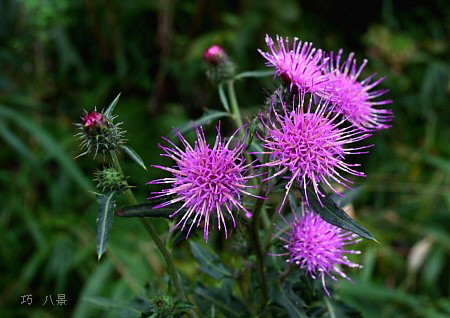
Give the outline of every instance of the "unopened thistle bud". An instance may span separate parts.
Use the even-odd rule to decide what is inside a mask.
[[[97,170],[94,175],[95,175],[94,181],[96,182],[96,187],[104,192],[106,191],[110,191],[118,189],[121,187],[126,185],[126,181],[124,176],[122,172],[117,170],[111,167],[109,168],[105,168],[102,170]]]
[[[157,317],[167,317],[172,316],[175,310],[175,303],[171,296],[164,295],[159,295],[152,299],[152,301],[155,307],[157,315]]]
[[[228,56],[225,52],[221,47],[217,45],[213,45],[205,51],[204,56],[205,60],[209,63],[209,67],[207,71],[207,76],[212,82],[216,84],[229,79],[233,78],[236,72],[236,68],[234,63],[230,60]]]
[[[124,138],[123,140],[124,131],[119,127],[122,123],[114,124],[113,122],[116,116],[107,117],[104,113],[95,111],[85,112],[80,124],[76,124],[81,132],[76,135],[81,142],[81,148],[87,150],[79,156],[94,152],[94,158],[100,152],[104,153],[115,150],[124,144]]]

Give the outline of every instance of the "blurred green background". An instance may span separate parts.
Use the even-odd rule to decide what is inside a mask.
[[[0,210],[0,317],[117,317],[116,313],[106,313],[82,300],[92,295],[128,300],[143,292],[144,284],[163,274],[158,253],[136,220],[115,219],[108,253],[98,263],[95,251],[96,203],[90,176],[104,164],[102,157],[73,159],[79,152],[73,123],[78,122],[83,109],[104,108],[120,91],[122,95],[116,110],[132,146],[140,153],[147,165],[162,162],[156,145],[173,127],[200,116],[207,109],[221,109],[216,89],[206,80],[202,52],[212,44],[222,45],[237,64],[240,71],[264,69],[264,60],[256,49],[265,49],[264,34],[300,37],[326,50],[354,51],[359,61],[366,57],[370,60],[365,75],[375,72],[387,78],[381,86],[390,90],[395,119],[392,129],[375,134],[371,154],[362,158],[368,178],[357,181],[364,189],[354,204],[355,217],[374,233],[381,244],[360,243],[362,270],[350,273],[356,284],[341,281],[334,296],[362,311],[366,317],[450,317],[450,46],[450,3],[446,1],[371,1],[357,2],[335,1],[246,1],[166,0],[154,1],[84,0],[0,0]],[[244,114],[251,118],[263,104],[262,88],[274,89],[277,83],[271,78],[237,81],[237,93]],[[144,201],[152,189],[144,183],[162,174],[154,168],[146,172],[124,157],[124,168],[136,190],[139,200]],[[189,252],[179,252],[179,267],[187,275],[196,271],[196,265]],[[67,306],[42,305],[49,294],[55,303],[57,294],[66,294]],[[33,295],[31,306],[20,304],[22,295]]]

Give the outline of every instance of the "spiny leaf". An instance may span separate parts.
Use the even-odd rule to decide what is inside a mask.
[[[200,126],[209,124],[214,120],[224,117],[228,117],[231,115],[230,114],[226,112],[214,111],[210,111],[206,113],[202,116],[202,117],[192,122],[188,122],[178,127],[177,128],[177,129],[172,131],[168,134],[168,138],[173,139],[176,135],[176,131],[178,131],[183,134],[184,133],[191,130],[196,126]]]
[[[122,146],[122,147],[127,154],[139,165],[146,170],[148,170],[147,169],[142,159],[137,153],[135,150],[130,147],[126,146]]]
[[[96,237],[97,241],[97,250],[98,260],[104,254],[107,248],[111,229],[113,220],[115,205],[115,201],[120,194],[128,188],[126,187],[120,187],[122,188],[98,196],[97,200],[99,205],[98,211],[97,226],[97,233]]]
[[[309,202],[311,208],[317,213],[327,222],[334,225],[339,227],[350,231],[362,237],[367,239],[376,241],[372,234],[366,229],[351,218],[340,208],[337,205],[331,198],[330,194],[321,199],[323,206],[321,204],[311,183],[306,189]],[[319,185],[319,190],[323,193],[325,192]]]
[[[202,270],[207,274],[213,277],[218,280],[219,280],[225,277],[232,277],[232,273],[221,261],[218,256],[210,251],[205,247],[199,243],[195,242],[191,240],[190,243],[191,250],[194,256],[197,260]]]
[[[265,77],[271,75],[273,75],[273,71],[269,70],[258,70],[254,71],[249,71],[240,73],[235,76],[235,79],[239,79],[247,77],[257,78],[261,77]]]
[[[170,208],[162,208],[154,209],[154,203],[143,203],[138,205],[126,206],[122,207],[115,212],[116,215],[122,217],[141,217],[164,218],[170,218],[170,215],[182,205],[173,204]]]
[[[121,93],[120,92],[107,108],[104,114],[107,118],[111,118],[114,110],[118,101],[120,97]]]

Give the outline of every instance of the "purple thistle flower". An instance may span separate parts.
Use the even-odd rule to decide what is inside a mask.
[[[360,251],[350,250],[345,249],[346,245],[353,244],[361,241],[356,234],[325,222],[317,213],[308,210],[303,217],[299,220],[296,215],[290,226],[290,231],[282,231],[287,234],[287,238],[276,236],[286,243],[284,246],[289,252],[277,255],[288,256],[287,262],[300,268],[305,269],[310,276],[315,279],[319,276],[321,277],[323,286],[328,296],[330,296],[325,284],[325,274],[337,281],[332,272],[338,273],[341,277],[351,280],[347,276],[338,266],[343,265],[351,267],[362,268],[362,266],[352,262],[347,258],[346,254],[360,254]]]
[[[268,123],[262,116],[263,124],[269,132],[266,138],[260,137],[266,151],[261,153],[271,155],[272,160],[261,166],[280,167],[279,171],[266,179],[270,179],[288,172],[292,174],[286,188],[286,193],[279,210],[281,211],[291,187],[296,180],[305,191],[307,186],[312,183],[319,200],[326,195],[319,190],[318,184],[322,182],[329,186],[336,194],[341,195],[329,182],[334,181],[349,189],[352,182],[341,175],[340,171],[359,176],[366,175],[351,168],[361,164],[351,164],[344,162],[345,155],[366,153],[365,149],[373,145],[354,148],[344,148],[345,145],[360,141],[371,135],[351,126],[342,127],[346,119],[338,119],[338,115],[330,112],[325,113],[329,103],[321,99],[313,112],[312,109],[312,101],[314,97],[311,97],[307,106],[305,106],[305,93],[294,97],[292,109],[288,110],[286,103],[281,101],[282,114],[278,113],[276,108],[277,102],[275,96],[272,100],[271,112],[273,116],[269,115]],[[298,96],[299,103],[295,103]],[[308,196],[305,200],[308,204]]]
[[[177,202],[182,202],[182,206],[169,216],[173,217],[183,211],[184,215],[174,227],[178,227],[182,223],[182,231],[185,227],[188,219],[192,217],[192,222],[187,233],[186,239],[195,223],[198,228],[204,220],[204,235],[206,242],[208,238],[210,218],[216,216],[219,231],[222,225],[227,239],[228,233],[225,219],[226,213],[230,216],[235,228],[237,223],[231,210],[236,209],[245,211],[247,217],[251,217],[251,213],[242,205],[242,194],[254,195],[245,190],[254,186],[245,185],[252,176],[245,176],[248,166],[242,156],[244,145],[240,141],[234,149],[230,149],[230,143],[236,133],[226,142],[221,136],[219,128],[215,143],[212,147],[207,143],[202,128],[196,127],[197,140],[193,148],[179,132],[178,136],[186,150],[181,149],[169,140],[163,137],[173,148],[159,146],[165,151],[162,155],[173,159],[178,164],[174,167],[153,166],[173,173],[173,177],[151,181],[147,184],[172,184],[172,188],[165,189],[160,192],[154,192],[155,196],[148,199],[175,195],[175,198],[153,208],[161,208]]]
[[[278,46],[276,46],[272,38],[266,34],[266,42],[271,52],[265,52],[258,50],[267,61],[266,65],[270,67],[276,67],[275,75],[280,76],[283,81],[290,86],[291,92],[294,87],[303,92],[315,93],[321,86],[323,90],[323,84],[330,81],[331,76],[322,72],[323,67],[326,60],[323,59],[323,51],[314,49],[312,43],[298,41],[298,38],[294,38],[291,49],[288,37],[285,39],[277,35],[276,38]]]
[[[388,92],[388,90],[382,90],[370,91],[376,86],[382,82],[384,78],[372,81],[374,74],[361,81],[357,80],[367,63],[365,59],[358,69],[354,53],[350,53],[346,61],[341,64],[343,50],[341,49],[335,57],[332,51],[326,65],[325,72],[330,74],[333,88],[332,92],[328,89],[320,94],[322,97],[326,97],[334,105],[333,110],[342,114],[354,125],[364,130],[378,130],[390,128],[391,126],[384,123],[392,121],[393,115],[391,110],[374,108],[374,106],[390,104],[392,100],[376,101],[372,100]],[[329,84],[323,84],[324,87],[329,88]]]

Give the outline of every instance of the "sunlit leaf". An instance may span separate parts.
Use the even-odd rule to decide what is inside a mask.
[[[105,116],[110,119],[116,106],[120,97],[121,93],[119,93],[116,97],[110,104],[107,108],[105,112]]]
[[[139,155],[135,150],[128,146],[122,146],[122,147],[124,150],[130,157],[132,159],[139,165],[146,170],[148,170],[147,169],[142,159]]]
[[[230,107],[226,96],[224,90],[223,85],[225,84],[221,83],[218,86],[219,97],[222,104],[225,110],[229,113],[230,111]]]

